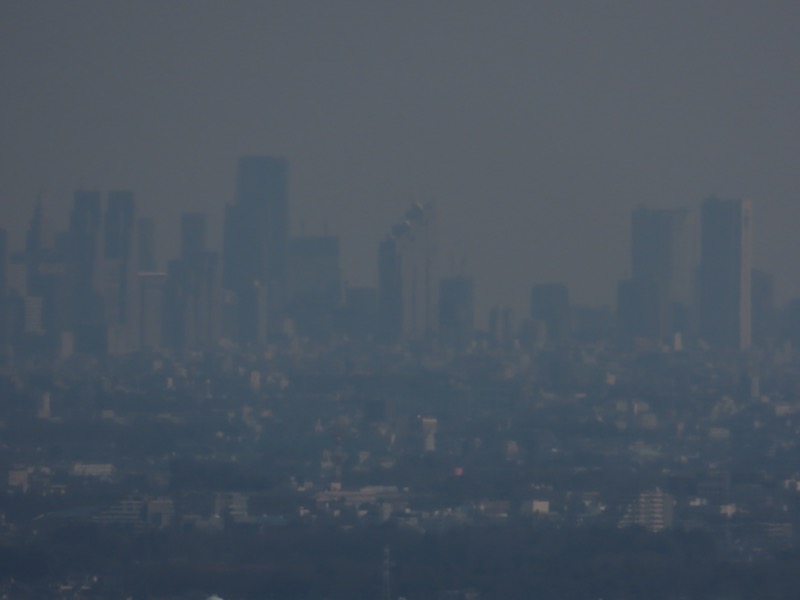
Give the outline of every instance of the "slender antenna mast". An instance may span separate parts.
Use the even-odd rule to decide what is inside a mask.
[[[384,555],[383,564],[383,587],[381,600],[392,600],[391,589],[391,582],[390,578],[392,565],[389,546],[385,545],[383,555]]]

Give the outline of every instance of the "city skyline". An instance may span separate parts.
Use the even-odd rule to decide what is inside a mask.
[[[701,266],[701,220],[703,206],[717,196],[710,196],[670,208],[647,206],[641,203],[620,219],[629,223],[626,256],[617,268],[620,273],[627,273],[635,280],[638,271],[640,280],[648,267],[660,273],[650,278],[654,280],[667,276],[660,271],[670,268],[679,270],[669,276],[678,279],[668,285],[676,288],[666,293],[671,299],[674,295],[683,304],[691,304],[699,300],[700,289],[690,280],[694,278],[692,270]],[[165,228],[166,224],[141,211],[138,197],[130,191],[112,189],[107,191],[89,190],[75,190],[72,197],[93,197],[99,203],[102,197],[135,199],[137,208],[133,218],[138,222],[127,225],[137,232],[137,236],[148,235],[147,257],[138,256],[148,266],[155,260],[158,272],[167,272],[172,261],[183,257],[187,220],[202,221],[202,232],[196,233],[206,251],[225,257],[224,225],[217,222],[218,228],[213,227],[214,217],[205,212],[190,210],[182,211],[172,230],[183,235],[175,235]],[[519,317],[527,315],[530,302],[530,285],[548,283],[545,278],[528,278],[521,294],[513,297],[498,298],[498,302],[476,304],[476,324],[488,326],[488,313],[495,307],[508,307]],[[481,295],[481,281],[471,269],[465,256],[457,257],[437,250],[437,278],[455,277],[465,275],[476,281],[476,298]],[[67,225],[72,228],[77,204],[71,208],[68,223],[57,222],[47,211],[47,204],[39,199],[32,211],[35,219],[41,219],[45,234],[51,238]],[[318,237],[336,237],[343,248],[351,241],[326,227],[320,231],[299,230],[287,223],[285,246],[291,238]],[[372,279],[351,278],[346,265],[342,265],[342,283],[354,288],[380,287],[380,258],[374,260],[375,272]],[[616,289],[612,298],[576,299],[573,304],[613,310],[618,307],[620,290]],[[754,259],[760,240],[750,241],[748,258],[751,267],[771,276],[774,295],[776,287],[786,283],[769,270],[759,268]],[[676,255],[671,258],[650,255],[658,252],[658,245],[665,243],[664,233],[656,230],[668,226],[677,229],[668,252]],[[22,232],[5,227],[10,253],[25,246],[17,240],[27,234],[31,215]],[[448,230],[448,223],[442,223],[434,202],[426,204],[436,215],[436,245],[441,246],[440,234]],[[111,209],[105,215],[102,207],[96,218],[104,220],[101,228],[114,221],[117,208]],[[576,285],[565,277],[556,278],[559,284],[566,285],[574,299]],[[285,158],[250,155],[243,160],[258,158],[281,161],[285,171],[287,163]],[[152,248],[172,248],[171,254],[151,256]],[[387,238],[384,232],[384,239],[375,245],[371,253],[378,255]],[[782,304],[792,300],[796,297],[785,294],[775,300]],[[294,200],[286,190],[286,209],[290,212]],[[746,198],[749,211],[757,210],[758,203]],[[224,215],[229,214],[236,204],[227,204],[221,208]],[[749,219],[748,234],[753,239],[753,216]],[[133,252],[142,253],[142,247],[137,243]],[[103,241],[103,251],[108,253],[107,242]],[[607,282],[614,285],[626,278]],[[668,267],[665,262],[677,262]],[[394,237],[390,227],[389,239]],[[660,218],[665,224],[657,225]],[[0,229],[7,224],[0,222]]]
[[[29,0],[0,3],[0,579],[0,598],[311,599],[447,600],[689,598],[795,598],[800,585],[800,252],[800,3],[781,0],[632,1],[454,0],[388,2],[309,0],[174,0],[163,3]]]
[[[474,305],[477,285],[472,272],[464,263],[444,269],[438,247],[442,223],[433,204],[411,204],[373,252],[379,276],[372,286],[350,286],[341,263],[341,238],[337,235],[297,235],[288,229],[290,164],[282,157],[248,155],[240,158],[234,184],[236,203],[226,205],[225,239],[221,251],[208,245],[208,214],[192,211],[182,213],[178,233],[162,232],[179,241],[179,252],[160,267],[151,260],[158,235],[150,218],[138,214],[133,192],[76,190],[67,228],[48,223],[41,202],[33,210],[23,247],[8,247],[4,231],[2,298],[5,342],[25,352],[71,356],[74,352],[96,354],[210,348],[222,343],[261,348],[270,341],[302,338],[316,343],[350,339],[422,349],[432,343],[458,350],[474,347],[475,342],[518,343],[527,349],[565,347],[586,336],[629,344],[639,340],[680,350],[685,342],[746,351],[755,335],[759,343],[776,341],[778,320],[792,320],[791,305],[776,304],[774,275],[753,268],[752,204],[749,200],[705,198],[699,216],[686,209],[657,209],[641,206],[631,212],[629,247],[632,278],[620,280],[614,307],[584,306],[572,301],[569,283],[531,279],[528,310],[515,312],[513,301],[495,305],[486,314]]]
[[[780,301],[800,294],[800,284],[791,257],[800,254],[794,223],[800,221],[800,185],[796,177],[799,86],[794,70],[800,9],[793,4],[705,3],[701,5],[568,7],[512,2],[496,8],[477,3],[376,7],[355,3],[335,8],[324,5],[240,4],[224,9],[197,2],[191,8],[42,3],[4,6],[2,40],[4,97],[0,101],[0,219],[19,235],[41,190],[47,213],[65,219],[75,188],[130,189],[136,193],[142,213],[157,218],[161,229],[174,231],[184,210],[208,213],[210,246],[220,248],[223,205],[232,201],[236,157],[253,152],[286,157],[291,163],[292,226],[296,232],[341,234],[342,265],[353,285],[374,282],[377,268],[371,254],[389,224],[412,203],[433,201],[448,228],[440,234],[444,267],[464,256],[476,279],[479,313],[510,298],[523,313],[530,280],[565,280],[576,302],[613,304],[616,282],[627,273],[627,216],[637,205],[671,208],[711,196],[751,198],[756,209],[754,266],[776,273]],[[160,238],[160,258],[177,255],[171,239]]]

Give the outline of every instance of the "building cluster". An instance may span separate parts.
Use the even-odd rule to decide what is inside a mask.
[[[161,270],[155,258],[155,222],[137,215],[132,193],[77,192],[66,231],[52,233],[37,205],[22,251],[10,253],[5,236],[0,237],[0,416],[4,442],[0,456],[0,548],[24,558],[29,547],[64,556],[85,552],[63,575],[41,575],[58,599],[105,582],[121,594],[125,565],[103,570],[105,546],[82,545],[63,532],[149,544],[131,563],[132,574],[190,563],[233,569],[228,550],[257,540],[356,531],[407,539],[484,527],[484,532],[525,528],[567,536],[592,530],[673,535],[678,528],[711,540],[725,559],[752,561],[778,556],[800,544],[800,399],[800,301],[776,310],[770,276],[751,267],[750,205],[746,201],[709,199],[703,203],[697,230],[690,210],[636,209],[631,220],[631,276],[618,286],[617,310],[573,305],[566,284],[546,281],[531,286],[529,314],[518,323],[509,308],[492,308],[485,332],[475,327],[475,284],[463,271],[443,277],[437,261],[436,210],[431,204],[412,205],[377,248],[378,280],[376,287],[347,287],[341,274],[338,237],[289,235],[286,162],[268,157],[244,157],[239,164],[235,203],[226,208],[223,252],[209,249],[207,215],[187,212],[181,219],[180,254]],[[13,589],[15,579],[0,580],[0,592]]]
[[[731,556],[752,559],[797,545],[800,528],[800,473],[797,466],[800,405],[797,394],[798,354],[789,348],[774,349],[746,368],[728,354],[709,358],[702,350],[626,352],[595,342],[564,349],[488,349],[484,352],[431,357],[425,363],[399,350],[358,355],[345,345],[324,354],[306,350],[278,356],[224,352],[139,361],[67,363],[51,371],[34,364],[25,370],[2,371],[4,428],[10,445],[4,450],[6,543],[35,527],[41,535],[75,523],[134,531],[166,531],[235,536],[289,526],[350,529],[385,524],[416,533],[491,524],[523,523],[566,530],[584,527],[623,528],[637,526],[656,533],[677,528],[706,532]]]
[[[155,257],[155,223],[152,218],[138,217],[132,192],[76,192],[67,230],[52,232],[40,203],[36,206],[22,251],[11,253],[5,232],[0,232],[0,292],[2,321],[0,343],[7,354],[67,358],[77,353],[97,356],[166,351],[195,351],[222,345],[241,347],[264,345],[270,340],[300,337],[319,341],[338,336],[388,341],[419,340],[434,336],[442,307],[452,339],[467,342],[472,315],[472,286],[448,281],[444,307],[439,305],[435,247],[435,214],[432,206],[413,205],[380,246],[380,287],[344,288],[339,261],[339,238],[329,235],[290,237],[286,160],[263,156],[248,156],[239,160],[235,202],[225,208],[223,253],[209,249],[207,214],[192,212],[181,215],[180,255],[160,269]]]
[[[633,213],[631,228],[631,279],[619,283],[617,309],[621,330],[624,334],[656,340],[667,340],[677,335],[693,334],[712,346],[743,349],[750,347],[753,335],[753,296],[758,296],[762,300],[756,307],[760,324],[771,317],[773,290],[770,278],[760,271],[756,276],[759,286],[754,295],[752,268],[752,207],[749,201],[709,198],[702,204],[699,265],[693,259],[693,240],[690,213],[685,209],[658,210],[640,208]],[[770,334],[763,326],[758,334]]]
[[[566,345],[582,330],[595,328],[622,340],[678,346],[692,342],[739,350],[800,331],[800,302],[788,306],[782,328],[774,302],[773,282],[769,274],[752,268],[751,204],[747,201],[710,198],[702,204],[699,236],[690,210],[638,208],[633,214],[631,226],[631,276],[618,285],[615,316],[571,305],[566,284],[541,282],[532,286],[530,313],[518,323],[509,308],[492,308],[486,332],[475,330],[475,281],[462,271],[442,276],[437,258],[437,217],[433,204],[413,204],[378,247],[378,283],[376,287],[349,287],[341,276],[339,238],[332,235],[290,236],[287,164],[284,159],[250,155],[239,160],[234,203],[225,207],[223,252],[209,249],[207,214],[192,212],[181,215],[180,255],[161,268],[156,260],[154,219],[137,215],[133,193],[77,191],[66,231],[52,231],[39,203],[35,209],[22,251],[10,252],[6,232],[0,230],[0,345],[5,355],[67,358],[77,353],[99,356],[146,352],[198,351],[218,346],[245,348],[295,338],[324,342],[346,339],[429,348],[432,344],[461,350],[480,342]]]

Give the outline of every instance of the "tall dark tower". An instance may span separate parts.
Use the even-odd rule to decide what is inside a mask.
[[[105,319],[106,339],[106,350],[110,353],[116,354],[134,350],[137,345],[137,316],[136,304],[138,277],[138,259],[134,194],[129,191],[112,191],[108,193],[106,210],[104,218],[102,259],[99,263],[99,269],[95,278],[95,286],[102,299]]]
[[[235,204],[226,208],[224,240],[223,279],[226,288],[235,294],[239,309],[239,337],[241,342],[256,342],[256,332],[263,330],[263,324],[258,321],[266,313],[268,331],[275,333],[280,331],[284,316],[287,274],[287,253],[289,226],[287,164],[285,159],[265,156],[250,156],[239,159]],[[261,305],[266,302],[266,311]]]
[[[74,205],[70,215],[69,235],[70,239],[70,257],[69,261],[70,283],[70,325],[75,335],[76,346],[78,350],[97,353],[105,351],[105,338],[102,301],[100,297],[95,291],[95,278],[100,252],[102,216],[102,198],[100,193],[95,191],[79,191],[74,194]]]
[[[699,298],[700,333],[705,340],[717,346],[742,349],[749,348],[751,340],[751,202],[743,200],[709,198],[703,202],[701,225],[702,229]]]
[[[666,299],[670,301],[681,296],[684,287],[688,284],[689,272],[687,243],[684,234],[688,217],[688,209],[651,209],[642,207],[633,212],[631,223],[631,260],[632,278],[636,281],[655,280],[663,287]]]
[[[221,295],[219,271],[219,258],[217,253],[208,251],[206,245],[207,219],[204,213],[191,212],[182,214],[181,225],[181,259],[169,263],[168,302],[173,312],[167,315],[168,319],[181,324],[178,336],[173,337],[172,343],[176,347],[184,346],[188,347],[209,346],[217,342],[219,338]]]
[[[640,336],[656,340],[665,338],[685,328],[690,285],[690,245],[688,241],[688,209],[653,209],[641,207],[633,212],[631,222],[631,279],[620,283],[618,290],[618,320],[623,334],[630,336]]]
[[[127,261],[132,258],[132,250],[134,243],[135,207],[133,193],[125,191],[113,191],[108,193],[107,208],[104,221],[104,258],[109,259],[119,259]]]
[[[378,271],[379,278],[378,285],[378,311],[379,321],[378,334],[381,341],[396,342],[401,338],[403,327],[403,294],[402,257],[398,241],[395,236],[391,236],[381,242],[379,248]]]

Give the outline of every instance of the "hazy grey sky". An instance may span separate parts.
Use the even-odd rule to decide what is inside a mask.
[[[173,253],[180,211],[207,210],[219,242],[224,204],[232,199],[236,158],[245,153],[279,154],[289,158],[293,231],[328,231],[342,235],[345,271],[352,283],[375,282],[377,244],[411,201],[436,201],[440,213],[443,257],[464,255],[477,281],[481,307],[496,302],[524,307],[531,282],[566,280],[576,300],[612,302],[616,280],[628,272],[629,213],[636,205],[667,206],[696,203],[711,193],[754,200],[756,264],[776,272],[781,298],[800,292],[800,2],[562,2],[344,2],[191,2],[72,2],[7,1],[0,4],[0,224],[16,230],[26,225],[39,190],[56,224],[64,223],[75,188],[134,189],[141,213],[157,215],[163,250]]]

